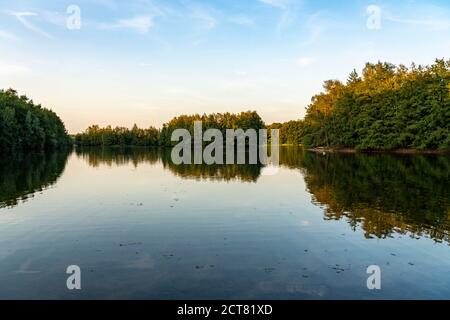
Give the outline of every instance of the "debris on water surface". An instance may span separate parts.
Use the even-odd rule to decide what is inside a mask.
[[[333,265],[335,266],[330,266],[331,269],[335,270],[338,274],[347,270],[350,270],[351,269],[351,265],[350,265],[346,268],[344,268],[340,265],[338,264]]]
[[[142,245],[142,242],[134,242],[130,243],[120,243],[119,246],[122,247],[127,246],[131,246]]]

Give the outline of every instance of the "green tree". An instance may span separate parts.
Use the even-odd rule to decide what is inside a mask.
[[[35,105],[33,101],[24,96],[18,96],[17,92],[11,88],[7,90],[0,90],[0,150],[4,151],[25,150],[39,150],[65,147],[71,144],[71,140],[67,133],[64,124],[61,120],[53,111],[43,108],[39,105]]]
[[[431,66],[413,66],[409,69],[402,65],[397,67],[389,63],[366,64],[361,77],[354,70],[350,75],[346,84],[335,81],[326,81],[324,87],[324,91],[314,97],[307,110],[307,114],[305,118],[305,134],[303,140],[304,144],[310,147],[323,146],[338,147],[349,147],[364,150],[388,150],[405,148],[426,149],[450,149],[450,61],[438,60]]]

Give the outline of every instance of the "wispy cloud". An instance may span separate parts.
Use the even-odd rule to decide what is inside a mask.
[[[39,17],[44,21],[47,23],[52,24],[59,27],[66,27],[67,21],[67,16],[61,13],[60,13],[53,11],[42,11],[40,12],[39,13]]]
[[[103,24],[101,27],[105,29],[130,29],[143,34],[147,33],[154,25],[153,20],[153,16],[147,15],[149,16],[138,16],[128,19],[119,19],[116,23],[110,24]]]
[[[446,30],[450,29],[450,7],[435,4],[431,1],[423,3],[419,3],[413,6],[395,7],[387,7],[383,9],[382,19],[389,22],[400,24],[420,27],[435,30]]]
[[[277,27],[278,30],[282,29],[288,25],[295,20],[297,11],[302,4],[304,4],[302,0],[293,1],[287,0],[259,0],[259,2],[278,9],[281,13]]]
[[[205,10],[199,8],[193,9],[191,16],[191,17],[199,22],[202,28],[209,30],[214,28],[218,25],[218,20],[210,13]]]
[[[439,20],[431,19],[427,20],[411,19],[406,19],[390,17],[387,17],[385,20],[397,23],[411,25],[426,27],[428,27],[434,29],[450,29],[450,20]]]
[[[246,26],[253,26],[255,23],[253,19],[249,17],[242,15],[237,15],[235,16],[231,16],[228,20],[232,23],[239,25]]]
[[[0,38],[2,38],[8,40],[17,40],[17,37],[13,34],[6,31],[0,30]]]
[[[151,67],[154,65],[151,63],[145,62],[141,62],[140,64],[139,62],[139,67],[145,67],[143,68],[147,67]]]
[[[27,75],[31,73],[31,69],[29,67],[22,65],[7,63],[0,61],[0,75],[5,76],[14,76]]]
[[[314,13],[307,18],[306,23],[306,27],[308,34],[307,38],[302,42],[302,45],[307,46],[312,44],[317,41],[322,34],[324,30],[326,27],[326,25],[320,17],[320,13]]]
[[[87,23],[93,25],[100,29],[115,30],[130,30],[141,34],[145,34],[155,27],[157,19],[167,17],[167,16],[176,14],[171,7],[162,5],[151,0],[143,0],[139,1],[136,1],[137,3],[133,5],[133,12],[141,12],[138,14],[134,14],[129,17],[117,19],[114,21],[107,23],[100,23],[93,21]],[[119,1],[116,2],[112,0],[95,0],[99,3],[110,7],[119,6]]]
[[[276,7],[283,9],[286,9],[287,7],[287,1],[285,0],[258,0],[261,2],[268,5]]]
[[[29,17],[33,17],[38,15],[37,13],[31,12],[13,12],[15,11],[9,13],[14,16],[21,22],[23,26],[30,30],[47,38],[52,39],[54,38],[49,34],[36,26],[28,20]]]
[[[91,0],[92,3],[103,6],[104,7],[110,9],[117,9],[118,5],[114,0]]]

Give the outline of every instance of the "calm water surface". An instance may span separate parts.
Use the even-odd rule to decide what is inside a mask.
[[[20,298],[107,299],[112,298],[203,299],[229,298],[260,299],[379,299],[383,298],[418,299],[450,299],[450,158],[445,156],[339,155],[319,155],[303,152],[300,148],[286,147],[281,150],[281,164],[277,175],[265,175],[263,166],[177,166],[170,162],[170,152],[154,149],[93,149],[34,155],[1,156],[0,164],[0,299]],[[66,287],[66,267],[75,264],[82,269],[82,291],[69,291]],[[382,290],[368,291],[366,267],[375,264],[382,269]]]

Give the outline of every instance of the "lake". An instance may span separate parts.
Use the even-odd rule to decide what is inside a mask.
[[[266,175],[267,169],[260,165],[174,165],[170,160],[170,150],[140,148],[78,149],[73,151],[0,157],[0,299],[339,299],[450,299],[450,156],[427,156],[314,154],[295,147],[283,147],[280,152],[280,165],[276,174]],[[68,290],[66,269],[70,264],[81,267],[81,290]],[[368,290],[366,269],[371,265],[378,265],[381,271],[381,290]]]

